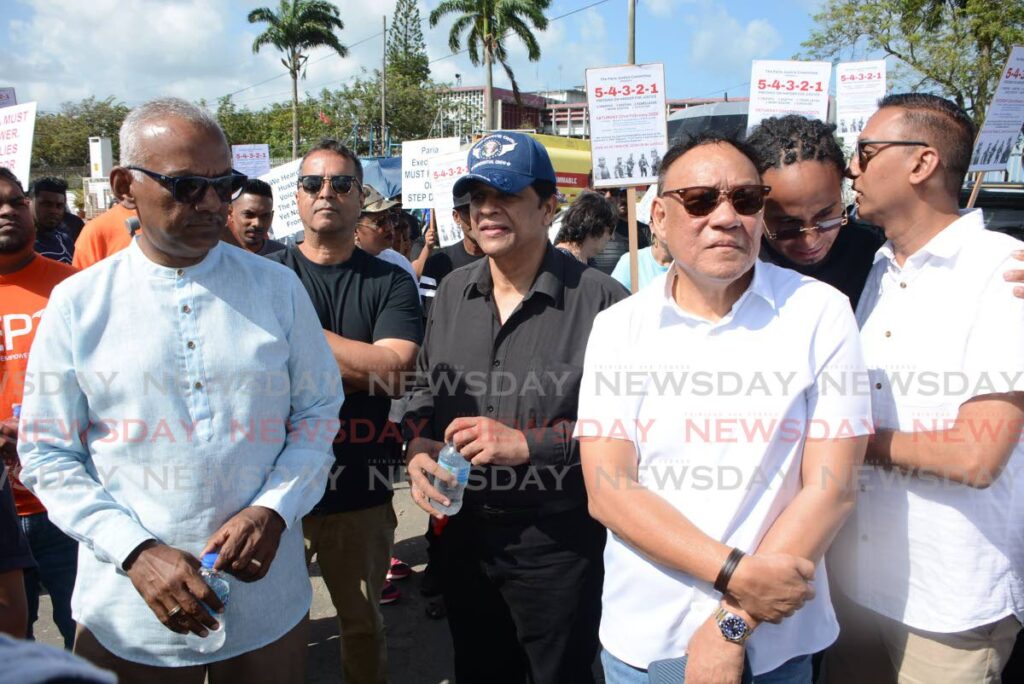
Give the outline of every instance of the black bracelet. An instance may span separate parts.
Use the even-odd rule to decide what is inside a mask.
[[[737,548],[733,548],[724,563],[714,583],[714,589],[725,595],[731,577],[743,556],[744,552]]]

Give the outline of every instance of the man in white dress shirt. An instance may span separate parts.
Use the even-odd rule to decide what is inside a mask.
[[[838,632],[821,558],[854,505],[856,478],[871,427],[868,396],[851,390],[854,378],[865,373],[855,321],[845,296],[826,284],[757,260],[767,193],[747,145],[712,136],[670,149],[661,165],[657,196],[652,207],[653,229],[675,258],[672,267],[645,289],[597,316],[587,347],[575,437],[579,438],[591,513],[608,528],[600,635],[607,683],[647,682],[652,662],[686,656],[686,681],[738,683],[745,668],[755,679],[767,674],[773,682],[811,682],[811,654],[831,644]]]
[[[830,552],[830,569],[837,578],[837,606],[843,635],[826,659],[829,682],[997,682],[1011,650],[1024,612],[1024,490],[1021,435],[1024,405],[1024,302],[1011,296],[1012,284],[1002,276],[1012,265],[1010,253],[1020,245],[1009,237],[985,230],[981,210],[959,212],[958,196],[970,159],[975,127],[955,104],[929,94],[888,95],[859,135],[858,152],[849,167],[861,217],[884,228],[888,240],[878,252],[856,312],[870,380],[875,434],[869,445],[858,507]]]

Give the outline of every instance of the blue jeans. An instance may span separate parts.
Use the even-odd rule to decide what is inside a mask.
[[[754,677],[754,684],[810,684],[812,680],[812,655],[796,656],[774,670]],[[648,674],[646,670],[635,668],[612,655],[603,648],[600,655],[606,684],[649,684]]]
[[[71,613],[71,598],[76,578],[78,546],[77,542],[66,535],[50,522],[46,512],[18,517],[38,567],[24,570],[24,578],[28,609],[28,622],[27,639],[34,640],[33,626],[38,617],[40,588],[44,586],[51,598],[53,609],[53,619],[64,640],[65,648],[70,650],[73,644],[76,626]]]

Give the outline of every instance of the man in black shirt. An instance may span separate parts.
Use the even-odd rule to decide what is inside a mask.
[[[544,147],[525,134],[502,132],[483,137],[469,152],[469,173],[455,184],[454,194],[470,193],[473,233],[487,258],[448,274],[439,287],[428,321],[424,346],[417,360],[417,378],[403,426],[410,441],[407,454],[413,501],[436,516],[430,502],[445,499],[426,479],[431,475],[449,478],[435,461],[443,442],[451,442],[473,466],[461,512],[450,518],[443,534],[445,562],[441,580],[454,645],[456,679],[461,682],[532,682],[544,684],[592,682],[591,666],[597,651],[604,530],[588,514],[577,445],[572,439],[585,346],[595,315],[627,295],[617,282],[552,248],[546,236],[556,208],[554,171]]]
[[[473,235],[469,213],[469,196],[456,197],[453,218],[462,231],[463,239],[459,242],[445,247],[430,255],[424,265],[419,284],[425,316],[429,314],[430,308],[440,282],[452,271],[479,260],[484,254]]]
[[[72,263],[74,251],[74,240],[61,229],[66,211],[66,203],[67,183],[62,179],[54,177],[43,177],[34,181],[29,188],[32,212],[36,227],[36,235],[35,251],[48,258],[68,264]]]
[[[344,681],[354,684],[385,682],[387,677],[386,644],[378,601],[388,568],[396,522],[388,469],[399,457],[402,440],[396,429],[387,429],[390,398],[402,394],[400,376],[412,368],[423,333],[422,315],[415,283],[399,268],[355,247],[355,229],[363,204],[362,169],[358,158],[340,142],[326,139],[307,152],[300,167],[297,203],[304,230],[304,241],[268,257],[295,271],[310,295],[342,375],[346,396],[340,412],[340,429],[334,445],[335,463],[324,497],[303,522],[308,560],[315,554],[341,623],[341,644]]]
[[[272,189],[267,182],[255,178],[248,178],[240,194],[231,203],[225,230],[224,240],[231,236],[237,245],[255,254],[266,256],[285,249],[285,244],[269,238],[269,231],[273,223],[274,209]]]

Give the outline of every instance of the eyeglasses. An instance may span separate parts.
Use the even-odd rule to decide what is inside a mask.
[[[848,224],[848,218],[845,212],[840,216],[821,220],[808,227],[801,225],[793,225],[774,231],[766,223],[765,228],[765,234],[769,239],[783,241],[795,239],[801,237],[804,233],[815,232],[820,234],[830,232]],[[790,223],[795,224],[796,220]]]
[[[359,219],[359,223],[377,231],[382,231],[392,226],[392,228],[398,224],[398,217],[389,213],[384,213],[382,216],[372,217],[368,215],[364,215]]]
[[[875,146],[879,145],[890,146],[921,146],[928,147],[929,143],[921,141],[881,140],[859,140],[857,143],[857,158],[859,167],[862,171],[872,158],[883,150],[880,149],[871,154],[867,154],[864,149],[868,146]]]
[[[316,195],[321,191],[324,181],[329,181],[332,189],[337,195],[346,195],[355,187],[359,187],[359,182],[357,178],[353,176],[343,175],[327,176],[315,175],[305,175],[298,178],[299,186],[306,192],[312,195]]]
[[[771,186],[757,185],[741,185],[728,190],[720,190],[714,187],[704,186],[696,186],[664,191],[661,195],[674,194],[681,199],[684,209],[693,217],[703,217],[712,213],[721,202],[723,197],[727,197],[731,205],[738,214],[747,216],[756,214],[763,208],[766,197],[771,190]]]
[[[229,202],[238,197],[247,179],[246,175],[233,170],[227,175],[216,177],[194,176],[195,175],[168,176],[137,166],[128,166],[127,169],[143,173],[153,179],[170,192],[174,200],[180,203],[195,204],[201,201],[205,196],[208,188],[212,187],[218,198],[223,202]]]

